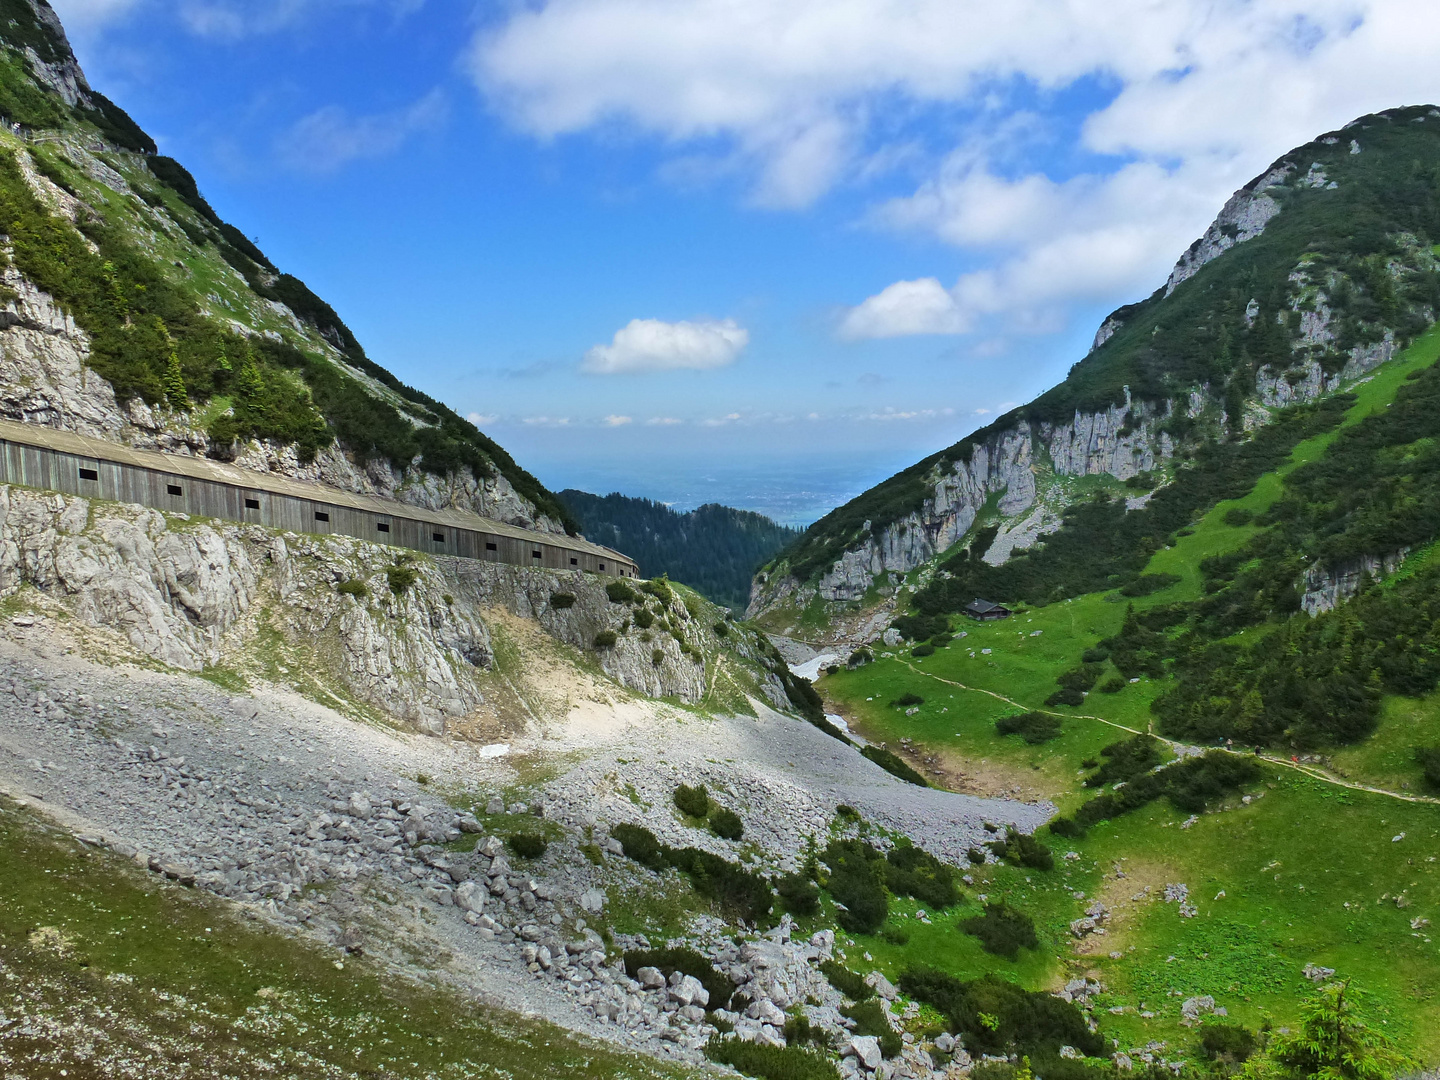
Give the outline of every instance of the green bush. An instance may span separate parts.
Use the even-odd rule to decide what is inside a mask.
[[[716,902],[727,916],[752,924],[759,924],[768,918],[773,908],[771,888],[767,880],[737,864],[696,848],[689,847],[681,849],[663,848],[667,862],[687,873],[696,892]]]
[[[970,863],[974,865],[980,865],[986,863],[986,855],[985,851],[977,847],[972,846],[967,851],[967,858]]]
[[[1118,591],[1123,595],[1129,597],[1137,597],[1148,596],[1169,588],[1181,581],[1180,575],[1169,573],[1153,573],[1140,575],[1124,583]]]
[[[548,843],[543,836],[534,833],[518,832],[507,837],[507,844],[515,855],[529,859],[536,859],[543,856],[548,847]]]
[[[1048,823],[1049,830],[1053,835],[1076,840],[1084,835],[1084,830],[1073,819],[1062,816],[1057,816]]]
[[[1050,708],[1064,706],[1074,707],[1082,705],[1085,699],[1085,693],[1080,690],[1068,687],[1059,689],[1046,698],[1044,704]]]
[[[888,917],[888,900],[882,878],[884,862],[879,852],[870,845],[858,840],[833,840],[826,848],[823,859],[831,868],[830,878],[825,884],[831,896],[845,908],[837,913],[837,920],[842,928],[854,933],[875,933]]]
[[[812,1026],[807,1016],[799,1012],[787,1016],[783,1029],[783,1033],[787,1046],[799,1046],[809,1041],[828,1049],[829,1039],[823,1028]]]
[[[360,598],[368,597],[368,589],[365,583],[358,579],[347,579],[339,583],[336,587],[339,593]]]
[[[902,927],[896,927],[887,925],[881,929],[879,936],[888,943],[897,946],[903,946],[909,943],[910,937],[910,932]]]
[[[1120,675],[1115,675],[1108,679],[1103,683],[1098,688],[1101,693],[1112,694],[1122,691],[1127,685],[1127,681]]]
[[[611,836],[620,843],[626,856],[654,870],[662,870],[666,865],[662,848],[658,840],[652,832],[644,827],[628,823],[622,823],[611,827]]]
[[[931,644],[926,643],[915,646],[912,650],[911,655],[916,658],[924,658],[933,655],[936,651],[935,647]]]
[[[738,841],[742,838],[744,831],[743,822],[737,814],[727,808],[719,807],[711,813],[709,823],[711,831],[721,838],[733,841]]]
[[[574,606],[576,599],[575,595],[567,592],[556,592],[551,594],[550,601],[551,607],[558,610],[568,609]]]
[[[905,639],[918,641],[930,638],[938,634],[948,632],[949,628],[948,619],[942,615],[929,616],[925,615],[906,615],[895,618],[891,624]]]
[[[657,648],[652,650],[651,659],[654,666],[659,666],[663,663],[665,656],[663,650]]]
[[[999,858],[1016,865],[1043,871],[1053,870],[1054,860],[1052,850],[1030,835],[1019,832],[1012,827],[1007,827],[1006,839],[989,842],[986,846]]]
[[[703,985],[709,994],[708,1008],[712,1010],[726,1007],[733,990],[730,980],[713,966],[711,962],[696,951],[686,948],[666,948],[650,950],[632,950],[624,953],[623,960],[627,976],[637,979],[641,967],[655,967],[668,977],[676,971],[694,977]]]
[[[1226,525],[1234,527],[1240,527],[1251,523],[1255,516],[1253,512],[1241,507],[1233,507],[1224,513],[1223,520]]]
[[[615,646],[618,640],[618,636],[616,631],[607,629],[598,633],[595,637],[593,642],[596,649],[606,649]]]
[[[1127,740],[1111,744],[1101,749],[1102,756],[1107,759],[1095,774],[1085,779],[1085,785],[1091,787],[1102,787],[1118,781],[1126,781],[1152,770],[1161,764],[1159,740],[1147,734],[1139,734]]]
[[[1040,1057],[1056,1057],[1061,1047],[1069,1045],[1092,1057],[1105,1056],[1108,1044],[1100,1032],[1090,1030],[1083,1013],[1073,1004],[1043,991],[1029,991],[992,974],[968,982],[934,969],[919,967],[902,972],[898,981],[901,989],[915,999],[930,1005],[946,1016],[952,1032],[962,1037],[971,1055],[1019,1053]],[[1060,1075],[1047,1067],[1044,1076]]]
[[[1146,805],[1160,797],[1167,797],[1178,810],[1189,813],[1200,813],[1227,793],[1259,779],[1262,774],[1259,766],[1251,759],[1218,751],[1211,751],[1201,756],[1188,758],[1156,772],[1150,771],[1130,778],[1120,791],[1102,794],[1080,806],[1073,814],[1075,826],[1083,831],[1100,821],[1114,818]]]
[[[1434,788],[1440,789],[1440,746],[1416,747],[1414,751],[1414,759],[1421,768],[1426,781]]]
[[[386,567],[386,575],[390,591],[397,596],[403,595],[418,579],[418,572],[410,565],[397,564]]]
[[[927,851],[911,844],[898,844],[886,854],[886,885],[892,893],[898,896],[908,895],[935,909],[943,909],[953,906],[961,900],[961,894],[955,883],[954,870]]]
[[[1062,728],[1061,719],[1053,715],[1037,712],[1029,712],[1021,714],[1010,715],[997,720],[995,726],[997,734],[1004,736],[1018,733],[1026,744],[1040,745],[1059,736]]]
[[[850,970],[834,959],[821,962],[819,966],[822,973],[834,988],[843,995],[858,1003],[873,997],[874,989],[866,983],[860,975]]]
[[[889,703],[891,707],[902,708],[919,706],[924,704],[924,698],[912,692],[907,692]]]
[[[928,783],[923,776],[891,751],[874,745],[868,745],[861,750],[862,756],[903,781],[922,787],[929,787]]]
[[[1256,1035],[1242,1025],[1223,1023],[1208,1019],[1201,1030],[1200,1049],[1202,1056],[1211,1061],[1219,1061],[1225,1064],[1239,1064],[1245,1062],[1257,1049]]]
[[[729,625],[723,620],[714,624],[713,629],[714,633],[722,639],[728,637],[730,630]]]
[[[1021,948],[1036,949],[1040,946],[1033,922],[1030,917],[1004,903],[986,903],[983,914],[963,920],[959,925],[963,932],[979,938],[983,951],[1015,961]]]
[[[840,1010],[843,1015],[855,1021],[854,1033],[861,1036],[874,1036],[879,1040],[882,1057],[891,1058],[902,1052],[903,1044],[900,1035],[894,1031],[878,1000],[871,999],[844,1007]]]
[[[704,1052],[711,1061],[730,1066],[743,1074],[765,1080],[838,1080],[838,1071],[828,1056],[810,1049],[792,1046],[779,1047],[740,1041],[732,1037],[713,1036],[705,1045]]]
[[[706,788],[702,785],[693,787],[685,785],[679,785],[673,794],[673,801],[675,806],[688,816],[694,818],[705,818],[710,812],[711,803]]]
[[[611,602],[625,604],[637,602],[640,597],[623,581],[613,581],[606,584],[606,594]]]
[[[874,656],[870,649],[863,647],[854,651],[847,662],[847,666],[852,667],[859,667],[873,662]]]
[[[674,594],[667,580],[662,577],[643,582],[640,586],[641,591],[657,598],[667,608],[674,602]]]
[[[786,910],[795,916],[804,917],[816,914],[819,909],[819,889],[813,882],[800,874],[788,874],[781,877],[776,883],[776,888],[785,905]]]
[[[636,626],[642,629],[649,629],[655,624],[655,617],[648,609],[643,607],[636,609],[633,616],[633,620]]]

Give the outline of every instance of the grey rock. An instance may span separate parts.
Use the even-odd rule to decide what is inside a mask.
[[[866,1069],[873,1070],[877,1068],[883,1060],[878,1040],[875,1036],[852,1036],[846,1049],[845,1056],[855,1056]]]

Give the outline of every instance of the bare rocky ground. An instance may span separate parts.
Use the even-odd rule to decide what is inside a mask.
[[[804,722],[759,708],[759,717],[710,718],[659,703],[612,694],[576,700],[533,735],[502,746],[422,736],[356,722],[286,691],[261,684],[239,694],[194,676],[83,660],[71,623],[25,614],[0,626],[0,789],[51,817],[91,845],[108,847],[169,878],[225,897],[246,911],[346,952],[362,951],[419,978],[441,978],[484,1001],[663,1058],[697,1061],[712,1027],[705,1013],[724,1007],[688,984],[646,986],[626,976],[618,951],[668,942],[609,932],[611,913],[639,892],[656,892],[658,878],[619,854],[608,830],[620,822],[642,823],[668,844],[699,846],[771,873],[796,868],[811,835],[823,843],[837,804],[848,803],[881,828],[902,832],[951,862],[984,837],[983,821],[1031,830],[1053,813],[1051,807],[963,796],[904,785]],[[831,933],[791,942],[788,920],[767,934],[736,937],[734,926],[697,914],[676,940],[706,953],[751,1001],[746,1015],[726,1014],[743,1038],[777,1041],[782,1009],[811,998],[811,1017],[848,1048],[838,996],[813,965],[835,942]],[[701,783],[745,821],[745,838],[737,844],[685,825],[669,799],[677,783]],[[542,832],[551,840],[543,857],[526,861],[506,850],[501,838],[519,831]],[[882,1068],[897,1075],[930,1076],[928,1060],[918,1045]],[[849,1073],[865,1069],[865,1045],[844,1058]]]

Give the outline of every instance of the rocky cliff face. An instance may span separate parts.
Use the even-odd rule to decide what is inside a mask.
[[[1331,610],[1357,593],[1365,579],[1378,580],[1396,571],[1409,553],[1410,548],[1402,548],[1393,552],[1377,555],[1370,555],[1333,567],[1314,566],[1304,575],[1304,590],[1301,602],[1302,610],[1312,616]]]
[[[426,733],[439,734],[483,709],[492,690],[485,676],[495,665],[495,648],[486,619],[496,611],[536,620],[553,639],[589,651],[598,633],[621,626],[629,610],[608,600],[601,578],[453,559],[429,560],[346,537],[314,537],[42,492],[0,485],[0,596],[26,607],[26,598],[68,620],[115,636],[97,640],[105,650],[196,673],[219,665],[273,674],[282,682],[291,674],[322,699],[345,699]],[[733,663],[754,659],[746,641],[720,642],[706,617],[693,618],[678,597],[669,607],[670,620],[685,627],[688,653],[671,634],[618,633],[615,647],[597,651],[599,666],[619,683],[640,693],[694,702],[706,695],[708,663],[726,647]],[[575,599],[563,610],[553,600],[563,590]]]
[[[1053,478],[1107,474],[1121,480],[1155,468],[1175,452],[1171,437],[1157,429],[1162,417],[1149,404],[1128,402],[1098,413],[1077,413],[1070,422],[1058,425],[1022,423],[975,446],[969,461],[958,461],[926,478],[931,491],[922,509],[878,531],[850,550],[813,584],[803,584],[785,576],[770,582],[756,581],[749,611],[753,615],[785,602],[803,605],[815,597],[831,602],[856,600],[865,595],[881,574],[905,574],[934,558],[965,536],[988,501],[997,497],[996,507],[1004,525],[984,557],[997,566],[1014,552],[1025,548],[1058,523],[1058,514],[1050,506],[1038,505],[1042,486]]]

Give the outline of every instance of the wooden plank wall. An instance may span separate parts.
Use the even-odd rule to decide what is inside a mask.
[[[312,500],[165,473],[160,471],[3,440],[0,444],[0,459],[4,482],[119,502],[136,503],[161,510],[263,525],[273,529],[323,535],[339,534],[427,553],[556,570],[577,570],[623,577],[638,577],[638,566],[628,559],[606,556],[553,543],[537,532],[522,538],[430,522],[419,516],[378,514],[320,500]]]

